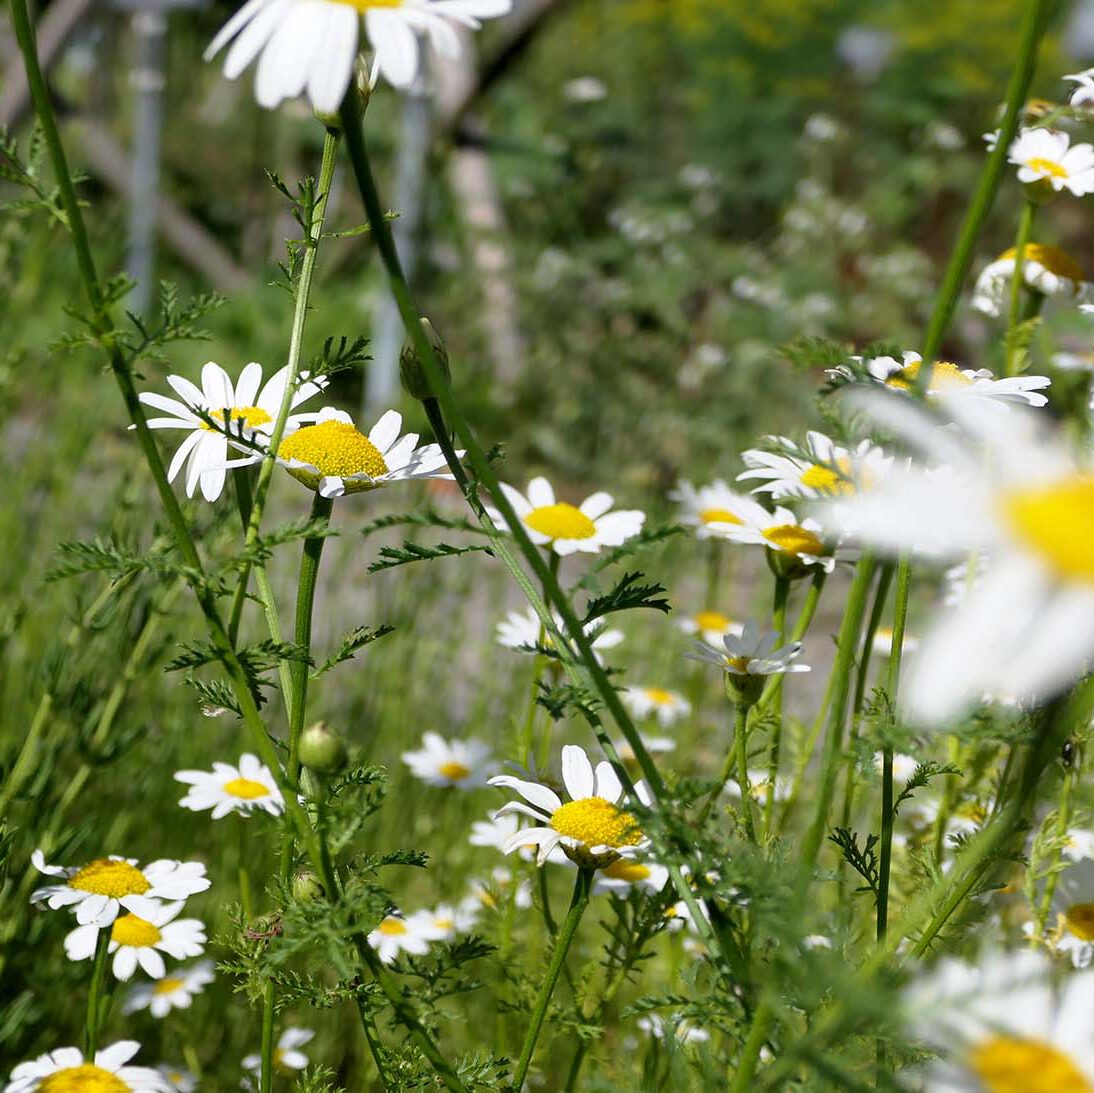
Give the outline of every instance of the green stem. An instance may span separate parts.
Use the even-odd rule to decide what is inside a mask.
[[[96,937],[96,945],[89,991],[87,1008],[84,1057],[89,1062],[93,1062],[98,1049],[102,1018],[102,1006],[109,960],[109,945],[111,938],[112,926],[99,927]]]
[[[894,797],[893,778],[893,747],[886,745],[883,750],[881,825],[881,855],[879,869],[879,882],[876,912],[876,934],[879,941],[884,941],[887,932],[888,914],[888,902],[891,867],[891,854],[894,817],[893,812]]]
[[[247,864],[247,835],[246,828],[247,820],[243,815],[237,815],[238,849],[237,874],[240,891],[240,898],[245,921],[250,922],[253,917],[250,880]]]
[[[729,1093],[750,1093],[753,1089],[753,1081],[762,1049],[766,1041],[775,1017],[774,1007],[765,999],[760,1002],[754,1015],[749,1033],[741,1052],[737,1070]]]
[[[1072,793],[1080,766],[1077,756],[1072,762],[1072,766],[1065,771],[1062,783],[1060,800],[1057,812],[1056,836],[1062,843],[1067,834],[1070,822]],[[1058,870],[1053,869],[1046,878],[1045,885],[1040,904],[1035,915],[1036,928],[1031,939],[1039,938],[1043,935],[1060,874]],[[1058,860],[1059,853],[1055,855]]]
[[[565,959],[588,903],[595,871],[581,866],[578,873],[569,910],[557,936],[549,965],[534,1006],[529,1025],[521,1049],[513,1082],[513,1088],[518,1091],[522,1089],[549,1005],[551,997],[559,979]]]
[[[274,1023],[274,1009],[275,995],[273,982],[268,980],[263,991],[263,1001],[261,1035],[260,1093],[271,1093],[275,1064]]]
[[[748,706],[737,705],[735,712],[734,747],[736,755],[736,777],[740,788],[743,814],[747,836],[753,844],[757,843],[752,813],[752,790],[748,774],[747,727]],[[774,785],[769,785],[768,790],[769,797],[774,796]]]
[[[1033,224],[1037,208],[1033,202],[1027,200],[1023,207],[1016,235],[1014,266],[1010,286],[1010,302],[1005,340],[1005,354],[1003,376],[1008,377],[1014,375],[1017,355],[1017,331],[1022,320],[1021,309],[1021,295],[1024,282],[1024,268],[1026,260],[1026,250],[1031,238]]]
[[[782,688],[778,688],[772,695],[771,705],[774,716],[774,723],[772,727],[768,767],[768,791],[763,808],[763,829],[765,840],[770,831],[774,812],[775,794],[774,790],[779,770],[782,732],[783,727]],[[783,576],[776,576],[773,609],[773,629],[778,635],[780,644],[785,643],[787,627],[787,604],[790,587],[790,580]]]
[[[738,783],[741,788],[743,802],[750,796],[750,788],[747,784],[747,768],[742,773],[739,763],[737,744],[738,738],[742,736],[747,737],[747,728],[742,732],[741,717],[745,717],[747,726],[748,707],[737,704],[735,708],[735,720],[734,739],[728,744],[717,784],[710,792],[696,820],[697,826],[701,826],[706,820],[729,780],[736,770]],[[749,817],[751,820],[751,813],[749,808]]]

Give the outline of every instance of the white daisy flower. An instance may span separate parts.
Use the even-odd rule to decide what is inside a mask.
[[[147,1009],[155,1019],[166,1017],[171,1010],[189,1008],[195,996],[203,992],[204,988],[215,979],[212,961],[202,961],[189,967],[176,969],[171,975],[160,978],[154,983],[139,984],[130,991],[122,1007],[122,1012],[126,1014]]]
[[[331,408],[319,412],[315,424],[304,426],[283,439],[278,449],[277,460],[294,478],[326,498],[336,498],[353,493],[375,489],[393,482],[426,479],[452,479],[443,452],[433,443],[417,449],[418,433],[409,433],[399,437],[403,417],[396,411],[386,411],[366,437],[357,430],[348,414]]]
[[[419,71],[419,34],[441,55],[453,59],[461,54],[457,25],[478,30],[481,20],[508,14],[512,0],[357,0],[352,4],[327,0],[248,0],[221,29],[205,52],[208,61],[232,40],[224,65],[224,76],[234,80],[258,57],[254,92],[259,105],[269,108],[305,93],[319,114],[336,114],[350,84],[358,51],[362,15],[369,42],[375,54],[375,70],[401,90],[410,86]]]
[[[1072,828],[1067,833],[1067,842],[1062,851],[1063,855],[1071,861],[1076,862],[1089,859],[1094,859],[1094,830]]]
[[[570,799],[565,805],[558,795],[547,786],[506,775],[494,776],[489,784],[515,790],[529,803],[509,802],[498,813],[518,812],[533,818],[538,825],[521,829],[507,840],[503,852],[509,853],[533,842],[539,847],[537,864],[543,865],[551,851],[560,846],[581,865],[601,867],[617,859],[637,854],[647,843],[632,815],[617,805],[624,792],[611,763],[602,760],[594,769],[584,750],[572,744],[562,748],[562,780]],[[652,801],[643,782],[637,782],[634,788],[641,803],[648,804]]]
[[[614,498],[606,492],[596,492],[584,500],[580,506],[558,501],[550,484],[544,477],[536,477],[529,482],[526,496],[507,484],[501,482],[501,489],[534,543],[548,547],[563,556],[577,552],[598,553],[603,547],[617,547],[640,532],[645,520],[645,514],[636,510],[612,510]],[[508,530],[508,526],[501,514],[488,505],[487,512],[500,530]]]
[[[943,461],[951,473],[943,474],[911,467],[894,474],[876,491],[843,501],[834,518],[845,522],[844,531],[887,551],[950,555],[956,560],[981,552],[994,559],[986,574],[958,608],[941,614],[910,665],[904,697],[912,719],[931,726],[945,723],[976,704],[984,694],[1048,697],[1088,669],[1094,652],[1094,552],[1089,548],[1094,521],[1094,476],[1027,414],[983,414],[959,398],[947,406],[962,431],[938,428],[935,419],[909,403],[873,400],[862,405],[890,431],[902,435],[932,462]]]
[[[968,596],[982,581],[989,568],[989,561],[983,554],[978,554],[948,568],[943,573],[944,587],[943,602],[946,607],[955,607],[965,603]]]
[[[729,634],[739,635],[743,628],[742,624],[715,610],[703,610],[689,616],[680,617],[677,624],[682,632],[689,635],[697,635],[708,644],[718,648],[721,644],[723,637]]]
[[[182,1067],[160,1062],[155,1068],[168,1083],[167,1088],[175,1093],[194,1093],[198,1085],[198,1079],[193,1073]]]
[[[629,858],[621,858],[595,873],[593,892],[598,894],[612,892],[624,895],[636,887],[658,893],[663,890],[669,878],[668,869],[656,862],[636,860]]]
[[[1072,108],[1080,109],[1094,105],[1094,69],[1089,69],[1079,73],[1064,75],[1062,79],[1073,82],[1076,86],[1070,95],[1069,104]]]
[[[422,910],[405,917],[399,914],[388,915],[368,935],[368,943],[377,952],[382,963],[391,964],[400,954],[425,955],[428,951],[430,942],[444,939],[450,930],[439,926],[432,911]]]
[[[306,1069],[310,1059],[300,1049],[314,1038],[315,1032],[309,1029],[287,1028],[280,1036],[274,1052],[274,1071],[284,1073]],[[261,1054],[250,1054],[243,1059],[242,1064],[245,1069],[254,1072],[256,1076],[261,1077]]]
[[[686,1019],[680,1021],[674,1018],[667,1020],[657,1013],[648,1013],[636,1021],[637,1027],[653,1038],[659,1040],[663,1039],[668,1035],[674,1036],[680,1043],[686,1044],[703,1043],[709,1041],[710,1033]]]
[[[506,847],[509,840],[521,827],[520,818],[514,813],[492,814],[488,820],[473,822],[469,842],[476,846],[489,847],[508,854]],[[534,859],[539,848],[533,841],[519,848],[519,855],[523,860],[530,861]],[[547,858],[552,863],[566,864],[568,860],[559,848]],[[509,878],[508,871],[503,870],[504,877]]]
[[[1094,1089],[1094,972],[1078,973],[1054,985],[1052,962],[1045,953],[1026,948],[1010,953],[987,953],[976,967],[947,957],[905,993],[905,1009],[919,1036],[943,1057],[925,1072],[926,1088],[934,1093],[956,1093],[967,1090],[1047,1091]]]
[[[206,937],[203,923],[196,919],[176,920],[184,905],[183,901],[163,905],[146,918],[131,913],[117,917],[110,927],[112,935],[107,950],[115,956],[112,965],[115,978],[125,981],[131,978],[138,965],[153,979],[162,980],[167,972],[161,951],[178,960],[199,956],[204,952]],[[99,926],[90,924],[77,927],[64,938],[65,952],[72,961],[90,960],[95,955]]]
[[[811,670],[809,666],[793,663],[802,652],[802,642],[794,641],[776,648],[780,635],[761,631],[755,620],[749,620],[738,637],[728,633],[722,640],[723,649],[719,650],[700,642],[695,643],[693,651],[685,655],[691,659],[714,664],[729,674],[743,676],[764,676],[807,672]]]
[[[1088,352],[1078,352],[1063,351],[1053,354],[1051,359],[1053,367],[1068,372],[1094,372],[1094,353]]]
[[[668,908],[665,913],[665,917],[668,921],[667,929],[672,932],[677,932],[686,929],[690,932],[699,933],[691,910],[685,901],[681,900]],[[709,912],[702,900],[696,901],[704,918],[709,920]]]
[[[1088,968],[1094,959],[1094,860],[1086,858],[1059,873],[1052,900],[1049,920],[1046,925],[1054,951],[1067,955],[1074,968]]]
[[[45,902],[52,909],[73,907],[79,925],[109,926],[123,910],[144,918],[150,918],[160,909],[161,901],[185,900],[190,895],[207,890],[210,886],[203,863],[160,859],[142,867],[137,867],[136,860],[117,857],[98,859],[81,866],[58,866],[46,864],[41,850],[34,850],[32,863],[38,871],[64,881],[38,888],[31,896],[31,902]]]
[[[871,644],[871,654],[881,657],[888,657],[892,651],[893,631],[891,627],[878,627],[875,631]],[[919,646],[919,639],[914,635],[905,632],[902,643],[902,653],[914,652]]]
[[[1077,303],[1087,298],[1091,287],[1084,279],[1084,271],[1077,261],[1059,247],[1029,242],[1024,248],[1022,278],[1026,289],[1044,296],[1069,297]],[[1009,306],[1009,299],[1017,250],[1011,247],[983,268],[976,281],[971,302],[974,309],[992,317],[999,317]]]
[[[491,749],[482,741],[474,738],[466,740],[456,739],[447,740],[434,731],[424,733],[421,750],[404,752],[401,757],[415,777],[429,785],[467,789],[483,786],[496,766],[491,760]]]
[[[680,506],[678,517],[680,523],[697,528],[697,537],[703,539],[721,536],[717,529],[724,525],[743,523],[738,511],[739,506],[749,500],[746,496],[734,491],[721,479],[716,479],[711,484],[696,488],[689,480],[681,480],[675,489],[669,493],[669,498]]]
[[[678,744],[672,737],[658,736],[651,736],[640,732],[640,739],[647,752],[651,754],[667,753],[675,750]],[[634,750],[626,740],[616,740],[614,745],[619,756],[624,762],[634,762],[636,758]]]
[[[474,926],[482,904],[470,904],[465,900],[459,906],[443,903],[430,912],[432,925],[439,933],[439,940],[451,941],[459,934],[471,930]]]
[[[168,481],[172,481],[186,465],[186,495],[192,497],[200,480],[203,497],[212,502],[222,493],[228,465],[229,439],[199,417],[199,409],[234,433],[239,430],[245,438],[255,441],[270,435],[279,412],[289,374],[288,366],[281,369],[262,386],[262,366],[256,362],[247,363],[235,384],[222,367],[211,361],[203,365],[200,388],[180,375],[167,376],[167,383],[183,401],[150,392],[140,393],[140,402],[171,416],[150,418],[147,423],[151,429],[184,429],[189,433],[177,449],[168,467]],[[293,395],[291,405],[293,409],[321,391],[328,384],[325,379],[310,383],[305,375]],[[317,413],[290,414],[286,432],[316,418]]]
[[[541,622],[533,609],[529,608],[525,612],[511,611],[496,626],[496,640],[499,645],[525,653],[534,653],[536,645],[541,645],[550,648],[552,644],[551,635],[544,634],[541,642]],[[625,638],[620,630],[607,628],[601,620],[595,620],[584,628],[584,632],[591,640],[591,646],[599,662],[603,660],[600,654],[621,644]],[[553,615],[557,626],[561,629],[562,623],[558,615]]]
[[[763,546],[804,566],[816,566],[830,573],[835,567],[835,557],[826,546],[821,526],[811,517],[798,518],[788,509],[781,506],[770,512],[750,497],[743,497],[738,500],[735,522],[716,522],[709,525],[711,532],[730,541],[743,544]]]
[[[1046,182],[1057,193],[1065,189],[1077,197],[1094,192],[1094,146],[1084,143],[1071,146],[1068,133],[1044,128],[1022,130],[1008,151],[1008,161],[1018,166],[1018,181],[1028,184]]]
[[[861,482],[868,485],[884,474],[891,461],[876,445],[865,439],[851,452],[820,432],[810,431],[801,445],[783,436],[770,436],[763,438],[770,450],[750,449],[742,452],[742,459],[748,469],[737,476],[738,481],[758,480],[760,484],[752,488],[753,493],[769,493],[773,499],[794,498],[813,499],[853,493]]]
[[[184,770],[175,773],[174,779],[192,786],[179,802],[180,806],[193,811],[211,810],[211,818],[215,820],[234,812],[247,817],[256,809],[261,809],[275,816],[280,815],[284,808],[283,797],[269,769],[253,754],[243,753],[237,766],[215,761],[212,771]]]
[[[620,691],[620,698],[627,710],[636,718],[655,716],[661,728],[668,728],[691,715],[691,703],[678,692],[658,687],[627,686]]]
[[[16,1065],[3,1093],[62,1093],[69,1090],[91,1093],[170,1093],[170,1086],[158,1070],[149,1067],[125,1065],[141,1050],[137,1041],[120,1041],[96,1052],[93,1062],[87,1062],[82,1052],[74,1047],[64,1047],[39,1056],[35,1060]]]
[[[893,756],[893,775],[894,783],[902,785],[907,783],[913,776],[919,765],[919,759],[904,754],[896,753]],[[874,754],[874,763],[875,769],[879,775],[883,772],[884,760],[884,753],[879,751]]]
[[[772,787],[767,770],[749,769],[747,775],[752,800],[758,804],[765,804]],[[788,799],[793,789],[793,779],[777,776],[774,787],[774,803],[782,803]],[[725,791],[729,796],[739,799],[741,795],[739,783],[732,779],[725,787]]]
[[[515,881],[511,871],[502,867],[492,870],[489,880],[473,879],[469,881],[469,895],[462,901],[460,906],[469,913],[479,913],[482,909],[496,911],[501,903],[505,903],[511,891],[514,905],[519,909],[527,909],[533,905],[532,888],[530,879],[524,878]]]

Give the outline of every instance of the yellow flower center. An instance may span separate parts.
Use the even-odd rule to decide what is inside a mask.
[[[669,706],[675,704],[676,696],[671,692],[663,688],[652,687],[644,689],[644,694],[647,699],[655,705],[660,706]]]
[[[1059,577],[1094,583],[1094,475],[1079,474],[1050,486],[1011,491],[1001,499],[1003,514],[1013,531],[1026,545],[1041,555]]]
[[[732,621],[727,616],[715,611],[701,611],[694,616],[693,621],[698,629],[704,631],[715,631],[724,632],[732,625]]]
[[[241,777],[239,777],[224,784],[223,788],[225,792],[232,796],[243,799],[255,799],[270,795],[270,791],[267,786],[259,782]]]
[[[113,924],[111,934],[111,940],[122,946],[142,948],[154,946],[162,937],[161,931],[154,925],[146,920],[132,914],[128,914],[118,917]]]
[[[971,1049],[968,1059],[969,1068],[976,1074],[987,1093],[1092,1093],[1092,1087],[1074,1062],[1060,1050],[1044,1042],[993,1035]]]
[[[751,658],[747,656],[726,656],[725,659],[727,665],[735,669],[739,672],[744,674],[748,674],[748,665]]]
[[[208,413],[211,418],[224,426],[226,416],[228,427],[242,425],[247,429],[254,429],[262,425],[269,424],[273,419],[267,411],[257,406],[230,407],[225,415],[225,410],[221,409]],[[201,428],[207,431],[216,431],[211,425],[202,420]]]
[[[364,473],[374,478],[387,474],[389,469],[379,451],[372,442],[350,423],[332,420],[304,427],[283,440],[279,448],[279,455],[285,459],[297,460],[315,467],[322,476],[341,477]]]
[[[99,858],[81,869],[68,880],[69,887],[94,894],[117,898],[145,893],[152,887],[140,870],[126,862]]]
[[[455,923],[453,919],[441,917],[442,918],[434,918],[434,924],[435,928],[446,931],[454,929]]]
[[[1031,243],[1024,247],[1024,262],[1036,262],[1052,273],[1075,282],[1081,282],[1084,278],[1083,269],[1076,260],[1061,248],[1047,244]],[[1016,255],[1016,248],[1011,247],[999,256],[998,261],[1013,260]]]
[[[1086,902],[1069,906],[1065,913],[1065,919],[1068,930],[1081,941],[1087,942],[1094,941],[1094,903]]]
[[[948,391],[954,391],[970,385],[971,381],[958,366],[950,362],[936,361],[931,370],[929,392],[933,394]],[[908,391],[917,384],[922,362],[915,361],[908,364],[898,372],[893,374],[886,382],[888,386]]]
[[[374,8],[397,8],[403,6],[405,0],[335,0],[338,2],[343,3],[363,13]]]
[[[1040,174],[1055,178],[1064,178],[1068,177],[1068,171],[1058,162],[1041,157],[1033,157],[1026,161],[1026,166]]]
[[[800,476],[800,481],[803,486],[825,494],[850,494],[854,492],[853,474],[850,461],[845,455],[835,462],[834,466],[815,464],[807,468]]]
[[[823,543],[816,534],[798,525],[787,524],[770,527],[763,532],[764,537],[779,550],[795,555],[806,554],[817,556],[824,554]]]
[[[379,933],[389,936],[401,936],[407,933],[408,929],[404,921],[393,916],[389,916],[382,920],[378,927]]]
[[[587,847],[604,846],[615,848],[637,845],[643,838],[633,817],[607,800],[597,797],[589,797],[566,803],[555,810],[550,819],[551,827],[560,834],[574,839]]]
[[[130,1093],[130,1086],[114,1074],[89,1063],[84,1063],[78,1066],[62,1069],[45,1077],[36,1087],[40,1093]]]
[[[612,879],[624,881],[633,884],[648,879],[652,873],[649,867],[640,863],[621,858],[607,867],[602,871],[605,876]]]
[[[714,507],[701,510],[698,514],[701,523],[705,525],[713,523],[724,523],[728,524],[739,525],[743,523],[741,519],[728,509],[718,508]]]
[[[524,523],[529,527],[552,540],[563,539],[567,540],[586,539],[595,535],[596,529],[594,522],[576,507],[568,503],[562,502],[537,508],[523,517]]]
[[[464,779],[471,773],[471,769],[464,764],[454,760],[450,760],[441,764],[438,768],[439,773],[448,780],[453,781],[458,781]]]
[[[176,977],[167,977],[156,982],[153,986],[152,990],[153,994],[160,995],[169,994],[183,987],[186,983],[183,979]]]

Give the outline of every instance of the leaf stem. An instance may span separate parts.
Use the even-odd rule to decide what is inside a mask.
[[[1016,370],[1018,329],[1022,321],[1021,306],[1021,295],[1024,282],[1024,269],[1026,261],[1026,250],[1031,238],[1033,224],[1037,208],[1033,202],[1027,200],[1024,204],[1016,233],[1014,266],[1010,286],[1008,318],[1005,340],[1005,353],[1003,378],[1013,376]]]
[[[102,1020],[102,1007],[108,964],[109,948],[112,932],[112,925],[99,926],[96,938],[96,945],[89,991],[87,1008],[84,1057],[87,1062],[93,1062],[98,1049]]]

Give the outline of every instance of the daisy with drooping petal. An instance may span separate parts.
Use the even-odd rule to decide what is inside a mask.
[[[210,426],[196,411],[200,410],[232,432],[239,430],[245,438],[256,441],[272,433],[284,394],[289,372],[287,365],[262,385],[262,366],[256,362],[247,364],[234,384],[225,370],[214,362],[208,362],[202,367],[201,388],[182,376],[168,375],[167,382],[182,401],[150,392],[140,393],[141,403],[171,416],[150,418],[148,424],[150,429],[184,429],[189,433],[177,449],[168,467],[168,481],[173,481],[183,467],[187,466],[186,493],[192,498],[199,481],[204,499],[214,501],[220,496],[225,481],[229,447],[228,437]],[[312,383],[305,374],[293,394],[291,404],[293,409],[321,391],[327,384],[325,378]],[[317,413],[290,414],[286,432],[316,418]]]
[[[541,641],[541,622],[533,609],[529,608],[524,612],[512,611],[496,626],[496,640],[499,645],[521,652],[534,654],[537,644],[551,648],[552,640],[550,634],[544,634]],[[591,640],[591,646],[598,660],[602,662],[601,653],[616,647],[624,641],[624,634],[620,631],[606,627],[602,620],[595,620],[584,628],[584,632]],[[561,619],[556,614],[555,621],[557,626],[562,629]]]
[[[627,710],[636,718],[655,717],[662,728],[668,728],[691,715],[691,703],[678,692],[658,687],[629,686],[620,690],[620,697]]]
[[[312,1040],[315,1034],[313,1030],[297,1028],[287,1028],[280,1036],[274,1052],[274,1070],[283,1073],[303,1070],[308,1066],[309,1058],[299,1049]],[[261,1054],[252,1054],[245,1057],[242,1064],[244,1068],[261,1077]]]
[[[143,917],[130,913],[117,917],[110,927],[111,933],[108,951],[114,955],[113,972],[116,978],[123,981],[130,979],[138,965],[153,979],[164,979],[166,968],[161,952],[179,960],[202,955],[206,940],[203,922],[196,919],[176,920],[184,905],[183,901],[162,905],[151,915]],[[91,924],[77,927],[65,937],[64,946],[69,959],[76,961],[92,959],[95,954],[99,927]]]
[[[255,90],[256,101],[267,109],[305,93],[319,114],[336,114],[350,84],[358,51],[362,17],[375,58],[375,70],[401,90],[410,86],[419,71],[419,34],[441,55],[452,59],[460,55],[460,40],[455,26],[478,29],[481,20],[502,16],[509,12],[512,0],[248,0],[220,30],[204,54],[209,61],[231,40],[224,66],[225,77],[235,79],[258,57]]]
[[[1084,1093],[1094,1088],[1094,972],[1083,972],[1057,982],[1050,959],[1042,952],[1025,949],[1010,953],[988,952],[974,966],[948,957],[906,991],[904,1009],[915,1033],[941,1055],[940,1061],[930,1064],[924,1075],[926,1089],[936,1093],[983,1090],[1001,1093]]]
[[[1018,166],[1018,181],[1028,184],[1044,182],[1057,192],[1067,190],[1075,196],[1081,196],[1094,191],[1094,146],[1084,143],[1071,146],[1068,133],[1044,128],[1023,129],[1008,151],[1008,162]]]
[[[36,890],[31,897],[32,902],[45,902],[52,909],[71,906],[75,911],[78,924],[85,925],[109,926],[123,910],[148,919],[160,909],[161,901],[184,900],[191,895],[208,889],[211,883],[205,874],[205,864],[164,859],[154,861],[144,867],[138,867],[135,859],[112,857],[95,860],[83,866],[64,867],[45,864],[43,852],[36,850],[32,855],[32,863],[38,871],[55,878],[64,878],[62,883],[50,884]]]
[[[167,1088],[175,1093],[193,1093],[197,1089],[198,1079],[192,1072],[182,1067],[165,1063],[161,1063],[155,1068],[168,1084]]]
[[[737,476],[738,481],[758,480],[760,484],[752,488],[752,493],[769,493],[774,500],[790,497],[813,499],[853,493],[862,479],[868,483],[883,474],[886,466],[891,462],[879,448],[867,440],[860,442],[852,452],[839,445],[822,433],[810,431],[801,445],[785,437],[771,436],[763,438],[770,450],[750,449],[742,452],[742,459],[748,469]]]
[[[644,513],[636,510],[611,510],[614,503],[612,495],[602,491],[592,494],[578,506],[558,501],[550,483],[541,476],[530,480],[526,496],[505,483],[501,483],[501,490],[534,543],[546,547],[563,556],[577,552],[598,553],[603,547],[616,547],[641,532],[645,519]],[[487,512],[500,530],[510,530],[504,518],[494,507],[487,505]]]
[[[1027,289],[1042,296],[1065,297],[1079,303],[1088,297],[1091,286],[1084,280],[1084,271],[1077,261],[1060,248],[1044,244],[1030,243],[1025,246],[1022,267],[1022,280]],[[1012,247],[984,267],[976,281],[971,302],[974,309],[992,317],[999,317],[1009,305],[1009,295],[1014,273],[1016,250]]]
[[[314,424],[302,427],[283,439],[278,449],[277,460],[294,478],[326,498],[336,498],[353,493],[375,489],[393,482],[426,479],[452,479],[443,453],[437,444],[417,448],[418,434],[409,433],[399,437],[403,417],[396,411],[386,411],[366,437],[355,428],[348,414],[328,407],[320,412]]]
[[[256,809],[261,809],[275,816],[280,815],[284,808],[283,797],[268,767],[260,762],[253,754],[243,753],[237,766],[215,761],[212,771],[183,770],[175,773],[174,779],[192,786],[186,796],[179,801],[180,806],[193,811],[211,810],[211,819],[219,819],[234,812],[247,817]]]
[[[689,635],[697,635],[708,644],[717,647],[721,645],[722,639],[726,634],[741,634],[742,624],[715,610],[705,610],[679,619],[677,625],[682,632]]]
[[[729,674],[743,676],[763,676],[807,672],[811,670],[809,666],[793,663],[802,652],[802,642],[794,641],[776,648],[779,638],[776,634],[763,632],[754,620],[748,620],[739,636],[728,634],[722,640],[723,649],[719,650],[700,642],[695,643],[693,651],[686,655],[691,659],[716,665]]]
[[[562,750],[562,781],[571,800],[565,803],[550,787],[506,775],[494,776],[489,784],[516,790],[528,804],[514,801],[502,806],[498,814],[516,812],[532,817],[538,825],[520,829],[506,841],[503,851],[507,854],[531,843],[538,845],[537,864],[543,866],[552,850],[559,846],[581,866],[601,868],[620,858],[636,855],[647,843],[632,815],[618,805],[624,789],[610,763],[602,760],[594,769],[584,750],[576,745],[565,745]],[[641,803],[648,804],[652,801],[643,782],[637,782],[634,789]]]
[[[421,750],[403,752],[401,758],[410,768],[415,777],[430,785],[467,789],[485,785],[489,775],[497,767],[491,760],[491,749],[482,741],[474,738],[466,740],[455,739],[447,740],[435,732],[430,731],[423,734]]]
[[[131,990],[122,1007],[123,1014],[148,1009],[154,1018],[164,1018],[171,1010],[189,1008],[193,1000],[215,978],[212,961],[202,961],[188,967],[175,969],[172,974],[153,983],[141,984]]]
[[[721,479],[716,479],[711,484],[696,488],[689,480],[681,480],[675,489],[669,493],[669,498],[681,506],[677,517],[681,523],[696,528],[698,539],[720,537],[715,528],[727,524],[741,523],[742,519],[737,510],[740,504],[748,500],[745,496],[733,490]]]
[[[437,925],[434,913],[424,909],[405,917],[398,914],[387,915],[368,935],[368,943],[377,953],[382,963],[391,964],[400,954],[425,955],[428,951],[430,942],[444,939],[448,930]]]
[[[825,543],[821,526],[811,517],[798,518],[788,509],[781,506],[770,512],[750,497],[743,497],[739,500],[735,522],[716,522],[709,525],[711,532],[732,542],[762,546],[804,567],[818,567],[829,573],[834,569],[836,559]]]
[[[140,1044],[135,1041],[120,1041],[96,1052],[93,1062],[87,1062],[82,1052],[74,1047],[65,1047],[40,1056],[34,1060],[16,1065],[3,1093],[67,1093],[128,1093],[170,1093],[170,1087],[158,1070],[148,1067],[127,1065],[140,1049]]]

